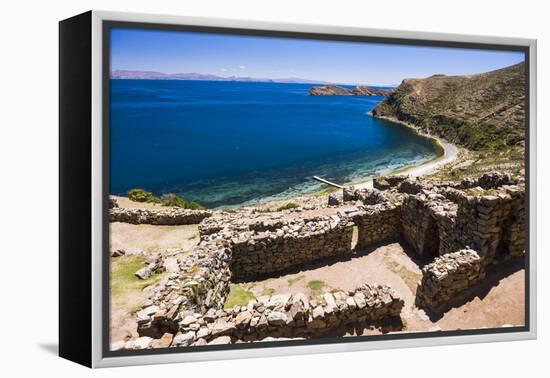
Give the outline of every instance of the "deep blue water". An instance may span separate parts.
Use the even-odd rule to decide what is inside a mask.
[[[111,160],[110,189],[112,194],[122,194],[132,188],[142,188],[156,193],[177,192],[187,199],[196,201],[208,207],[228,206],[253,202],[260,199],[285,197],[319,190],[324,187],[310,177],[317,175],[340,183],[355,182],[365,177],[386,173],[399,168],[431,159],[437,155],[432,141],[417,135],[407,128],[376,119],[366,114],[383,98],[379,97],[327,96],[308,96],[309,84],[250,83],[236,82],[123,80],[111,80],[110,156]]]

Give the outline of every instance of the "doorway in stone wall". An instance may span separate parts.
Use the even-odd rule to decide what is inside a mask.
[[[423,243],[421,254],[423,258],[432,259],[439,256],[440,239],[440,235],[439,228],[435,219],[431,216],[428,216],[425,221],[426,223],[424,228]]]

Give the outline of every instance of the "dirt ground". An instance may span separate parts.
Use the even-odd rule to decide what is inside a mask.
[[[164,263],[167,273],[179,271],[177,260],[191,250],[199,242],[198,225],[163,226],[153,225],[136,225],[116,222],[110,224],[111,250],[123,249],[127,253],[121,257],[111,258],[111,270],[113,274],[113,268],[132,261],[132,257],[142,254],[146,255],[159,252],[165,256]],[[111,342],[138,337],[134,311],[146,301],[152,291],[153,285],[142,288],[145,283],[133,276],[134,270],[124,277],[126,283],[125,290],[118,292],[111,291]],[[162,276],[153,278],[161,279]],[[140,268],[136,266],[135,271]]]
[[[421,277],[421,271],[418,262],[414,262],[399,243],[393,243],[377,248],[365,255],[360,255],[344,261],[333,262],[323,266],[312,266],[301,271],[274,278],[238,284],[256,296],[271,294],[294,293],[300,292],[312,295],[336,289],[349,290],[366,283],[390,284],[406,303],[402,312],[403,332],[451,330],[487,327],[491,328],[524,324],[524,270],[520,269],[512,272],[504,277],[488,278],[489,283],[472,293],[472,298],[451,309],[438,319],[430,319],[423,310],[416,308],[414,304],[417,283]],[[380,333],[379,331],[366,329],[362,334]]]
[[[122,208],[135,208],[158,209],[166,209],[167,207],[160,205],[161,204],[142,202],[138,202],[130,200],[128,197],[111,195],[110,197],[116,200],[119,207]]]
[[[135,254],[143,252],[147,253],[174,248],[190,251],[199,240],[198,225],[178,225],[174,226],[170,225],[166,226],[152,225],[145,224],[135,225],[127,223],[114,222],[110,224],[110,236],[111,250],[124,249],[127,254]]]

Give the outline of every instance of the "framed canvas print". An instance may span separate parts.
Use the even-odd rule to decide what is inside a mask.
[[[473,36],[89,11],[60,22],[60,356],[93,367],[189,361],[527,339],[536,337],[536,150],[536,40]]]

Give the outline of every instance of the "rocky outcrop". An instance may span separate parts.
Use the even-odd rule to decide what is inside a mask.
[[[153,209],[137,208],[125,208],[115,207],[109,209],[109,218],[110,222],[121,222],[135,224],[169,225],[175,225],[198,224],[204,219],[211,216],[212,212],[208,210],[194,210],[179,208]]]
[[[381,89],[364,86],[355,86],[354,88],[350,89],[335,85],[328,85],[324,86],[318,86],[310,88],[309,95],[314,96],[382,96],[386,96],[393,92],[389,89]]]
[[[523,146],[525,138],[525,64],[521,63],[506,68],[482,74],[467,76],[452,76],[436,75],[423,79],[406,79],[387,97],[372,110],[373,116],[394,119],[413,124],[424,132],[443,137],[449,141],[473,150],[500,149],[512,146]]]
[[[310,88],[309,93],[310,96],[341,96],[352,95],[351,90],[335,85],[327,85],[325,86],[318,86]]]

